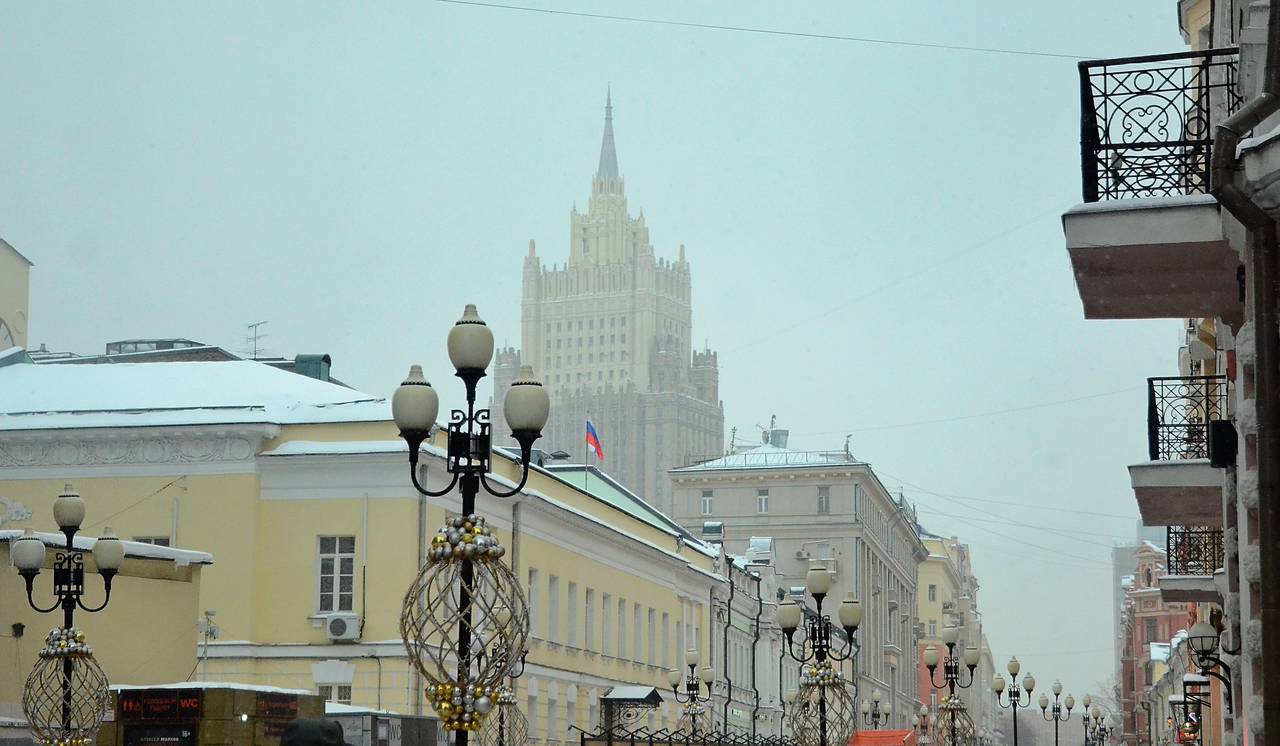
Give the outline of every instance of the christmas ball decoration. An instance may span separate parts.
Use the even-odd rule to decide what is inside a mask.
[[[426,562],[405,595],[401,616],[401,631],[410,661],[427,680],[426,693],[446,730],[478,731],[491,711],[504,681],[526,651],[529,621],[526,598],[510,568],[501,559],[506,552],[482,517],[473,514],[451,517],[430,540]],[[461,664],[455,658],[458,634],[464,629],[470,629],[470,651]]]
[[[90,746],[111,703],[107,677],[94,658],[92,648],[86,641],[83,631],[76,628],[54,628],[48,635],[25,685],[23,693],[23,710],[36,741],[47,746]],[[64,693],[69,690],[70,705],[64,713]]]
[[[961,699],[957,696],[944,696],[938,707],[937,721],[932,732],[934,743],[939,743],[943,746],[972,746],[976,741],[977,730]]]
[[[706,732],[712,731],[714,727],[714,719],[709,703],[699,702],[690,702],[682,705],[677,727],[678,730],[685,733]]]
[[[787,715],[790,721],[793,735],[801,746],[815,746],[822,742],[822,707],[825,702],[826,741],[829,745],[847,743],[857,726],[858,713],[852,685],[845,680],[842,672],[832,666],[830,661],[803,665],[801,672],[800,686],[794,703],[788,706]]]

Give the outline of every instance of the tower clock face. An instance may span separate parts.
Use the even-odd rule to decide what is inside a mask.
[[[4,350],[13,347],[15,344],[14,337],[10,329],[4,321],[0,319],[0,350]]]

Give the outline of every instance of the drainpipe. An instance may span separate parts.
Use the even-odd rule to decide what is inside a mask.
[[[728,643],[729,639],[729,632],[732,622],[732,605],[735,593],[735,587],[733,574],[734,568],[733,559],[725,553],[728,564],[729,594],[726,606],[726,612],[723,633],[722,651],[725,681],[726,681],[726,696],[723,709],[724,732],[729,732],[729,720],[730,704],[733,698],[732,679],[730,673],[730,660]]]
[[[760,706],[760,693],[757,681],[757,664],[756,655],[760,639],[760,621],[763,611],[763,600],[761,594],[761,576],[758,570],[752,573],[754,577],[758,607],[754,622],[754,636],[751,654],[752,666],[751,674],[754,697],[754,704],[752,712],[752,737],[755,738],[757,734],[757,725]]]
[[[1249,230],[1252,240],[1249,262],[1254,282],[1252,303],[1256,342],[1255,373],[1255,402],[1257,417],[1258,509],[1262,650],[1273,655],[1280,649],[1280,513],[1276,492],[1280,460],[1280,387],[1276,369],[1280,362],[1280,338],[1277,334],[1277,283],[1280,266],[1276,256],[1280,249],[1276,222],[1233,181],[1238,167],[1237,151],[1240,140],[1265,119],[1280,110],[1280,0],[1272,0],[1269,8],[1263,92],[1217,127],[1213,149],[1210,193]],[[1262,666],[1264,719],[1262,733],[1280,733],[1280,666]]]

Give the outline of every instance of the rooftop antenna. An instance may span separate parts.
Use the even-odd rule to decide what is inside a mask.
[[[846,434],[845,439],[844,448],[844,452],[846,457],[852,459],[851,448],[851,442],[852,434]]]
[[[260,341],[269,336],[261,332],[260,327],[270,322],[264,320],[247,325],[248,333],[245,344],[250,345],[249,351],[253,360],[257,360],[261,352],[266,352],[260,346]]]
[[[729,449],[726,455],[732,455],[736,450],[736,432],[737,428],[735,426],[731,428],[731,439]]]

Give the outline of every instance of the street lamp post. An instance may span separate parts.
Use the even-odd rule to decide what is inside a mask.
[[[44,564],[46,554],[45,543],[29,529],[11,547],[11,558],[24,582],[30,607],[39,613],[62,612],[62,627],[51,631],[40,654],[40,659],[26,682],[23,699],[24,710],[33,731],[41,742],[73,746],[90,742],[101,721],[109,698],[108,683],[81,631],[74,626],[75,610],[93,613],[103,610],[110,601],[112,582],[124,559],[124,546],[109,526],[105,527],[102,536],[93,543],[92,554],[98,572],[103,579],[104,599],[100,605],[91,608],[83,603],[85,573],[83,552],[74,548],[74,537],[78,533],[85,514],[85,500],[67,483],[63,491],[53,503],[53,514],[66,543],[55,553],[53,590],[56,602],[44,609],[34,599],[34,582]]]
[[[881,702],[881,691],[877,689],[872,694],[873,702],[869,702],[865,699],[861,702],[860,709],[864,723],[874,729],[878,729],[882,722],[886,723],[891,712],[888,702]]]
[[[1093,701],[1090,694],[1086,693],[1082,698],[1081,702],[1083,707],[1082,714],[1082,721],[1084,736],[1084,746],[1089,746],[1090,742],[1090,725],[1091,711],[1099,711],[1091,705]]]
[[[1232,686],[1230,679],[1231,669],[1217,654],[1221,634],[1214,625],[1200,620],[1188,632],[1188,643],[1194,654],[1195,663],[1201,675],[1215,677],[1221,682],[1225,709],[1228,714],[1233,712]],[[1235,650],[1227,653],[1239,653]]]
[[[401,631],[410,660],[429,682],[428,693],[445,729],[456,731],[456,746],[466,746],[469,731],[478,730],[501,686],[525,652],[528,629],[528,604],[511,570],[499,559],[506,553],[475,508],[480,487],[495,497],[511,497],[520,492],[528,478],[532,448],[549,416],[549,397],[529,366],[524,366],[506,394],[503,409],[513,437],[520,446],[519,478],[511,489],[499,489],[489,481],[492,440],[489,409],[476,409],[476,387],[493,358],[493,334],[470,304],[447,336],[448,353],[456,375],[465,384],[467,407],[450,413],[445,461],[451,480],[442,490],[428,490],[419,479],[419,451],[434,429],[440,400],[416,364],[392,397],[392,416],[407,444],[411,482],[421,495],[440,498],[457,487],[461,495],[461,514],[450,519],[432,539],[428,559],[406,595],[401,616]],[[438,635],[457,627],[457,639],[451,660]],[[491,639],[478,645],[489,654],[473,655],[472,635],[477,630],[486,630]]]
[[[1063,703],[1065,707],[1065,716],[1063,712],[1063,706],[1058,702],[1063,687],[1058,680],[1052,685],[1053,699],[1050,713],[1050,704],[1047,694],[1041,693],[1038,703],[1042,711],[1042,716],[1046,721],[1051,720],[1054,724],[1054,746],[1059,746],[1059,723],[1069,721],[1071,711],[1075,703],[1074,697],[1068,693]]]
[[[1018,745],[1018,733],[1017,710],[1022,707],[1027,707],[1031,705],[1031,697],[1035,683],[1034,677],[1028,673],[1023,680],[1023,687],[1027,696],[1024,704],[1022,700],[1022,693],[1017,682],[1017,677],[1020,670],[1020,664],[1016,657],[1012,657],[1007,666],[1010,677],[1008,695],[1002,698],[1006,685],[1004,677],[999,674],[995,675],[992,686],[998,706],[1011,710],[1013,719],[1013,726],[1014,746]]]
[[[1089,733],[1086,743],[1100,746],[1106,742],[1114,729],[1110,726],[1106,725],[1106,716],[1097,706],[1093,706],[1090,713],[1092,717],[1092,723],[1089,727]]]
[[[805,634],[802,640],[796,641],[796,633],[800,626],[803,614],[800,606],[790,599],[778,605],[777,619],[786,637],[786,649],[791,658],[802,665],[813,664],[814,676],[818,690],[819,746],[828,746],[826,680],[839,678],[828,676],[832,661],[842,662],[856,658],[859,648],[855,636],[863,615],[862,604],[849,593],[839,606],[837,616],[845,638],[843,648],[834,648],[832,643],[833,625],[829,614],[823,614],[823,603],[830,590],[832,579],[831,574],[822,564],[814,564],[806,574],[806,589],[816,603],[816,613],[805,618]],[[843,686],[842,682],[833,679],[831,686]],[[838,739],[848,739],[849,733],[838,734]]]
[[[913,728],[919,737],[918,740],[921,743],[929,743],[930,728],[932,724],[929,709],[927,705],[921,705],[918,713],[912,716],[911,723]]]
[[[698,716],[702,707],[711,700],[711,693],[715,675],[712,666],[704,666],[699,669],[699,652],[695,649],[687,649],[685,656],[685,665],[689,671],[685,675],[676,669],[669,670],[668,677],[676,702],[686,707],[690,714],[691,729],[695,735],[699,729]],[[706,695],[700,694],[700,685],[705,687]],[[683,682],[683,691],[680,689]]]
[[[945,684],[948,690],[946,701],[954,706],[946,708],[949,715],[950,743],[954,746],[957,741],[956,733],[957,727],[956,688],[970,688],[975,681],[974,672],[980,661],[981,649],[977,645],[966,646],[963,655],[963,662],[968,671],[968,683],[960,682],[960,671],[961,657],[956,655],[955,648],[958,642],[960,629],[956,626],[946,626],[943,631],[943,641],[947,648],[947,653],[943,660],[944,682],[936,682],[936,670],[939,660],[939,652],[936,645],[930,644],[924,652],[924,661],[929,673],[931,685],[936,689],[940,688]]]

